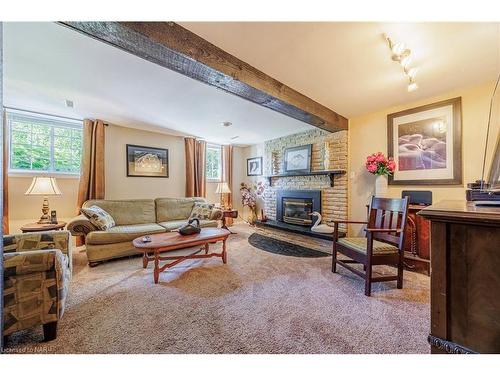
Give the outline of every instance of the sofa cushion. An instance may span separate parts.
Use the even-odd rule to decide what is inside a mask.
[[[165,228],[155,223],[149,223],[147,224],[123,225],[113,227],[105,231],[94,231],[89,233],[86,237],[86,243],[95,245],[100,244],[107,244],[131,241],[136,238],[149,234],[166,232]]]
[[[188,220],[174,220],[172,221],[162,222],[158,224],[160,225],[169,231],[175,230],[188,223]],[[219,223],[215,220],[200,220],[200,226],[203,227],[217,227]]]
[[[81,212],[88,218],[90,222],[100,230],[107,230],[115,226],[115,222],[113,218],[110,214],[100,207],[96,205],[93,205],[89,207],[82,207]]]
[[[155,202],[151,199],[138,199],[136,200],[90,200],[85,202],[82,207],[86,208],[95,205],[102,208],[112,216],[117,226],[126,225],[156,223],[155,206]]]
[[[200,202],[196,202],[194,206],[188,219],[188,220],[193,219],[203,220],[207,220],[211,218],[212,210],[214,208],[214,204],[204,203]]]
[[[155,200],[156,208],[156,222],[160,223],[175,220],[187,220],[190,215],[194,205],[196,202],[200,202],[205,203],[205,198],[193,197],[195,198],[158,198]]]

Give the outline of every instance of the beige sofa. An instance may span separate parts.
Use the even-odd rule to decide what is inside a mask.
[[[187,223],[195,202],[206,202],[204,198],[158,198],[156,199],[118,200],[89,200],[84,203],[82,207],[88,207],[96,205],[108,212],[114,219],[116,226],[104,231],[98,229],[83,215],[74,218],[68,223],[67,228],[73,236],[84,236],[88,261],[90,266],[94,266],[105,260],[138,254],[132,244],[132,240],[138,237],[150,234],[167,232],[178,228]],[[200,223],[202,227],[218,227],[218,220],[222,219],[222,211],[214,209],[209,220],[202,220]]]

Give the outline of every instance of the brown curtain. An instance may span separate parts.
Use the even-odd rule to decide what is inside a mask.
[[[4,138],[3,147],[3,183],[3,234],[9,234],[9,218],[8,195],[8,156],[9,158],[8,141],[9,136],[7,130],[6,112],[3,110],[3,140]]]
[[[79,184],[78,198],[77,207],[78,213],[83,203],[90,199],[104,199],[105,185],[104,160],[105,156],[105,126],[102,120],[91,120],[85,119],[83,123],[83,144],[82,157],[81,174]],[[83,238],[79,237],[76,242],[78,246],[83,244]]]
[[[192,138],[185,138],[186,185],[185,193],[186,197],[206,197],[206,177],[205,173],[206,153],[206,142]]]
[[[227,183],[230,190],[233,192],[233,145],[223,145],[222,148],[222,181]],[[223,195],[223,201],[224,207],[232,208],[232,193],[228,193]],[[233,222],[233,218],[226,218],[226,225],[231,225]]]

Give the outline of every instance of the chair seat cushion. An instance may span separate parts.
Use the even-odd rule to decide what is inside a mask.
[[[337,243],[341,245],[361,253],[366,254],[367,242],[367,237],[345,237],[339,239]],[[398,248],[394,246],[380,241],[374,240],[373,243],[373,255],[389,255],[393,254],[398,253]]]
[[[177,229],[184,225],[188,224],[188,220],[171,220],[173,221],[169,221],[158,223],[163,227],[168,231],[171,231],[175,229]],[[218,223],[216,220],[200,220],[200,226],[203,227],[217,227]]]
[[[131,241],[136,238],[142,236],[149,234],[166,232],[165,228],[155,223],[148,224],[139,224],[115,226],[105,231],[94,231],[89,233],[86,238],[86,243],[94,245],[101,244],[110,244]]]

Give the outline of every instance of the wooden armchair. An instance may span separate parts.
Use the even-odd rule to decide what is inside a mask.
[[[372,197],[367,222],[351,221],[333,221],[334,229],[332,272],[336,273],[336,264],[341,265],[359,276],[365,279],[365,296],[371,296],[371,284],[375,282],[392,281],[397,280],[397,288],[401,289],[403,285],[404,232],[407,218],[408,198],[400,199],[393,199]],[[367,224],[365,237],[345,237],[339,239],[338,235],[339,223]],[[397,269],[397,275],[389,276],[372,277],[372,269],[373,265],[395,265]],[[351,259],[343,260],[337,259],[337,251]],[[348,264],[363,264],[364,272]]]

